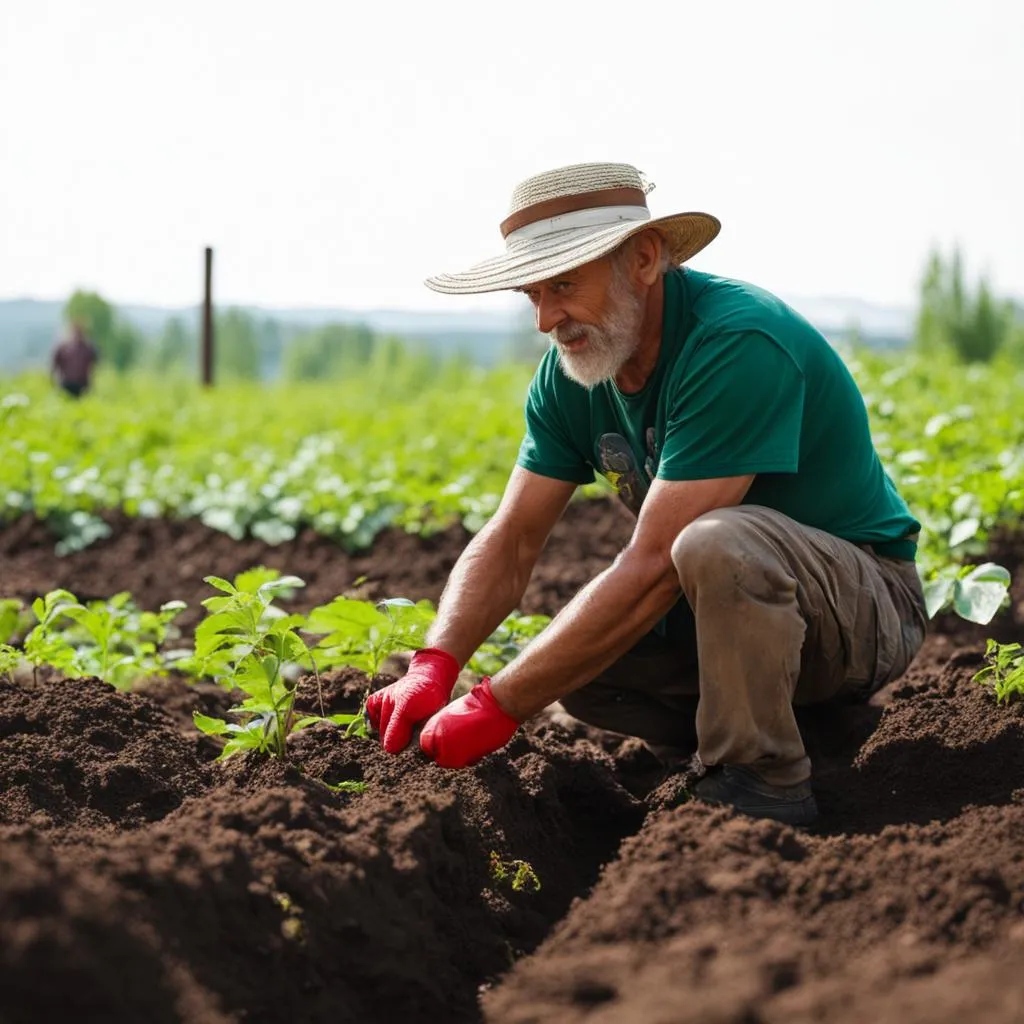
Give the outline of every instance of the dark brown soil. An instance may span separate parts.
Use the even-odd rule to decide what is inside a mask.
[[[375,745],[318,725],[292,738],[290,764],[239,759],[215,764],[216,747],[190,726],[192,708],[221,714],[231,698],[216,688],[163,679],[127,696],[97,682],[25,677],[0,687],[0,1024],[58,1020],[186,1022],[481,1022],[735,1022],[1018,1022],[1024,1014],[1024,703],[1001,706],[969,679],[980,663],[980,630],[933,635],[906,676],[867,705],[802,712],[822,815],[819,826],[802,832],[691,804],[679,776],[668,776],[638,741],[589,730],[556,709],[537,718],[502,751],[466,772],[444,772],[413,751],[389,758]],[[62,584],[85,598],[131,589],[145,606],[206,596],[199,573],[227,575],[262,562],[307,578],[304,606],[328,599],[370,571],[369,593],[435,598],[466,536],[455,530],[424,542],[393,533],[369,556],[352,557],[311,537],[280,548],[235,543],[193,524],[136,522],[104,544],[62,561],[52,557],[52,540],[24,523],[0,536],[0,593],[29,597]],[[579,505],[554,539],[525,605],[551,613],[616,554],[631,525],[614,505]],[[354,708],[367,680],[349,671],[325,678],[322,697],[331,710]],[[503,861],[527,860],[541,881],[540,892],[516,891],[492,874],[492,853]],[[335,794],[323,783],[365,782],[363,793]],[[306,681],[300,701],[316,707],[315,687]],[[997,628],[1014,636],[1013,614]]]
[[[309,608],[352,590],[359,579],[358,595],[375,599],[400,596],[437,601],[454,563],[471,536],[459,525],[423,539],[394,529],[380,534],[371,553],[351,555],[331,541],[308,530],[290,542],[273,547],[255,539],[237,541],[194,520],[133,519],[114,512],[106,517],[113,529],[112,536],[66,558],[55,555],[55,539],[41,522],[27,515],[0,532],[0,596],[30,600],[60,586],[83,600],[104,597],[129,589],[140,606],[152,609],[169,600],[185,600],[191,608],[180,621],[189,626],[201,617],[200,601],[214,593],[201,579],[208,574],[230,578],[251,566],[264,565],[301,577],[308,584],[296,601],[296,608]],[[551,537],[522,603],[522,612],[553,614],[586,582],[608,565],[629,539],[634,521],[617,501],[582,501],[572,503]]]

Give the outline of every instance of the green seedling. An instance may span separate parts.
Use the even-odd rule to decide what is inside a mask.
[[[550,617],[542,615],[522,615],[515,612],[506,618],[476,652],[470,660],[467,667],[476,674],[491,676],[518,656],[521,652],[550,622]]]
[[[12,644],[20,639],[32,626],[32,615],[23,605],[21,601],[14,599],[0,599],[0,644]]]
[[[990,638],[987,642],[986,657],[988,664],[972,677],[973,682],[984,684],[992,690],[998,703],[1009,702],[1013,697],[1024,698],[1024,652],[1020,643],[1001,644]]]
[[[0,678],[6,678],[8,682],[13,682],[12,675],[14,670],[20,662],[21,657],[18,651],[9,645],[0,643]]]
[[[204,580],[223,594],[203,601],[209,613],[196,630],[194,663],[198,670],[213,669],[225,684],[243,691],[247,698],[229,711],[242,719],[234,723],[194,712],[194,724],[205,734],[227,738],[220,760],[249,749],[285,759],[287,737],[293,732],[322,721],[349,726],[357,717],[350,714],[294,716],[295,686],[302,666],[317,667],[295,629],[306,621],[302,616],[285,614],[271,604],[275,597],[305,585],[295,576],[280,577],[271,569],[241,574],[233,583],[211,575]]]
[[[542,884],[530,863],[521,859],[503,860],[496,851],[491,851],[489,867],[491,876],[496,882],[510,885],[511,889],[515,892],[527,891],[533,893],[539,892]]]
[[[1010,573],[1003,567],[993,563],[986,563],[976,566],[948,566],[938,572],[924,584],[927,613],[930,618],[944,610],[951,609],[964,619],[980,624],[988,624],[1006,600],[1011,580]]]
[[[303,629],[307,634],[322,635],[315,648],[321,667],[349,666],[361,670],[373,678],[379,674],[388,656],[395,653],[420,649],[423,645],[426,632],[434,617],[434,610],[427,600],[416,603],[404,598],[391,598],[375,603],[337,596],[331,603],[313,609]]]
[[[33,602],[32,609],[38,623],[25,637],[24,654],[36,673],[43,664],[52,666],[71,678],[96,677],[125,691],[141,678],[165,674],[165,666],[158,648],[168,635],[173,619],[186,607],[182,601],[167,602],[158,612],[144,612],[136,608],[127,592],[120,593],[105,602],[97,601],[84,604],[67,590],[56,590]]]

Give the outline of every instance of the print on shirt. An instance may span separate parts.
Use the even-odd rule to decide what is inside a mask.
[[[645,461],[646,480],[640,471],[630,445],[622,435],[615,433],[605,433],[599,439],[597,445],[598,464],[601,472],[617,491],[619,497],[630,511],[638,516],[644,499],[647,493],[649,481],[653,479],[656,463],[653,449],[654,443],[654,431],[650,428],[647,432],[647,441],[650,454]]]

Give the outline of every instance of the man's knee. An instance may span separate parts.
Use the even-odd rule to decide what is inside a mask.
[[[740,589],[751,595],[765,599],[778,598],[779,592],[792,594],[796,582],[787,570],[776,546],[758,523],[759,510],[744,505],[713,510],[695,519],[678,534],[672,546],[671,556],[685,594],[693,594],[699,589],[713,588]]]

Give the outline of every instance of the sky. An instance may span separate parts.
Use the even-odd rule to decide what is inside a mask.
[[[421,284],[428,274],[462,269],[503,249],[498,229],[517,181],[551,167],[597,159],[633,163],[657,186],[648,199],[654,215],[705,209],[722,219],[722,233],[693,266],[752,281],[786,296],[850,296],[881,304],[912,305],[930,246],[961,244],[971,273],[987,273],[999,292],[1024,297],[1024,5],[1017,0],[751,0],[621,4],[551,0],[368,3],[246,0],[177,0],[172,4],[117,0],[4,0],[0,7],[0,297],[62,298],[76,287],[94,288],[113,301],[188,306],[200,300],[203,245],[214,246],[216,301],[267,306],[500,310],[514,300],[507,294],[463,298],[435,295]]]

